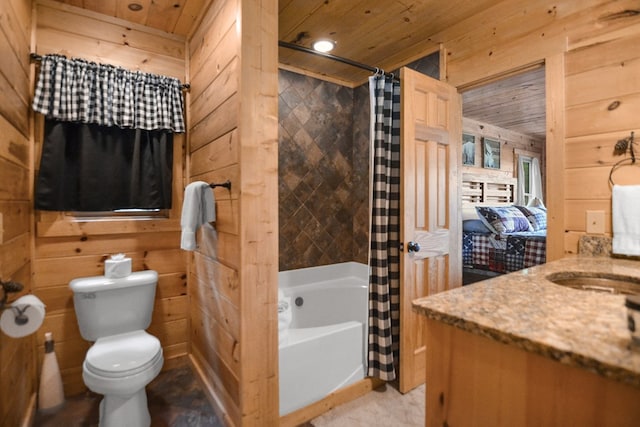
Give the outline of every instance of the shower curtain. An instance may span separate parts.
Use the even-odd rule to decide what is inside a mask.
[[[399,292],[400,274],[399,269],[400,197],[400,84],[391,77],[376,74],[369,79],[371,106],[372,178],[371,220],[369,265],[370,269],[369,288],[368,375],[387,381],[396,379],[395,366],[398,362],[399,340],[399,313],[400,297]]]

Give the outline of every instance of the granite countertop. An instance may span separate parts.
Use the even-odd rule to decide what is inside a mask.
[[[430,318],[491,339],[523,349],[566,364],[582,368],[614,380],[640,387],[640,349],[630,347],[631,337],[628,329],[624,296],[579,290],[555,284],[546,279],[548,275],[561,272],[589,272],[600,276],[615,275],[640,280],[640,261],[600,257],[580,256],[562,259],[413,301],[414,310]]]

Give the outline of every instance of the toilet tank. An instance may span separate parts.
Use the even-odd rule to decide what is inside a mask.
[[[74,279],[68,284],[74,293],[74,306],[81,334],[83,338],[89,341],[95,341],[99,338],[137,330],[144,330],[150,325],[155,299],[155,292],[158,279],[157,271],[147,270],[133,273],[123,278],[107,278],[103,276],[98,276]]]

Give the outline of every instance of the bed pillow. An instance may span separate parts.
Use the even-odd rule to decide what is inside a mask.
[[[533,227],[527,218],[519,209],[514,206],[494,207],[486,207],[478,206],[476,209],[480,218],[489,229],[495,230],[496,233],[507,233],[533,231]]]
[[[485,224],[482,220],[478,219],[471,220],[463,220],[463,231],[467,232],[486,233],[490,233],[492,232]]]
[[[462,219],[463,221],[468,220],[477,220],[479,219],[478,215],[474,206],[463,206],[462,209]]]
[[[534,207],[516,206],[525,216],[531,224],[534,231],[546,230],[547,226],[547,213],[545,209],[538,207]]]

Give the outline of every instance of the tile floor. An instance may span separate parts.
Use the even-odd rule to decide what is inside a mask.
[[[402,396],[392,385],[385,385],[353,401],[332,409],[307,423],[300,427],[416,427],[424,425],[424,385]],[[151,427],[223,427],[221,420],[216,416],[189,366],[183,366],[161,373],[147,388],[148,403],[152,419]],[[68,399],[63,408],[55,414],[37,414],[33,427],[98,427],[100,395],[88,392]]]
[[[304,427],[415,427],[424,426],[425,406],[424,385],[419,387],[404,395],[400,394],[392,385],[385,385],[355,400],[335,408],[312,420]]]
[[[147,387],[148,404],[152,419],[151,427],[223,427],[223,423],[214,413],[199,383],[196,379],[189,366],[185,365],[162,373]],[[67,399],[63,408],[55,414],[37,414],[33,427],[93,427],[98,426],[100,396],[93,393],[87,393]]]

